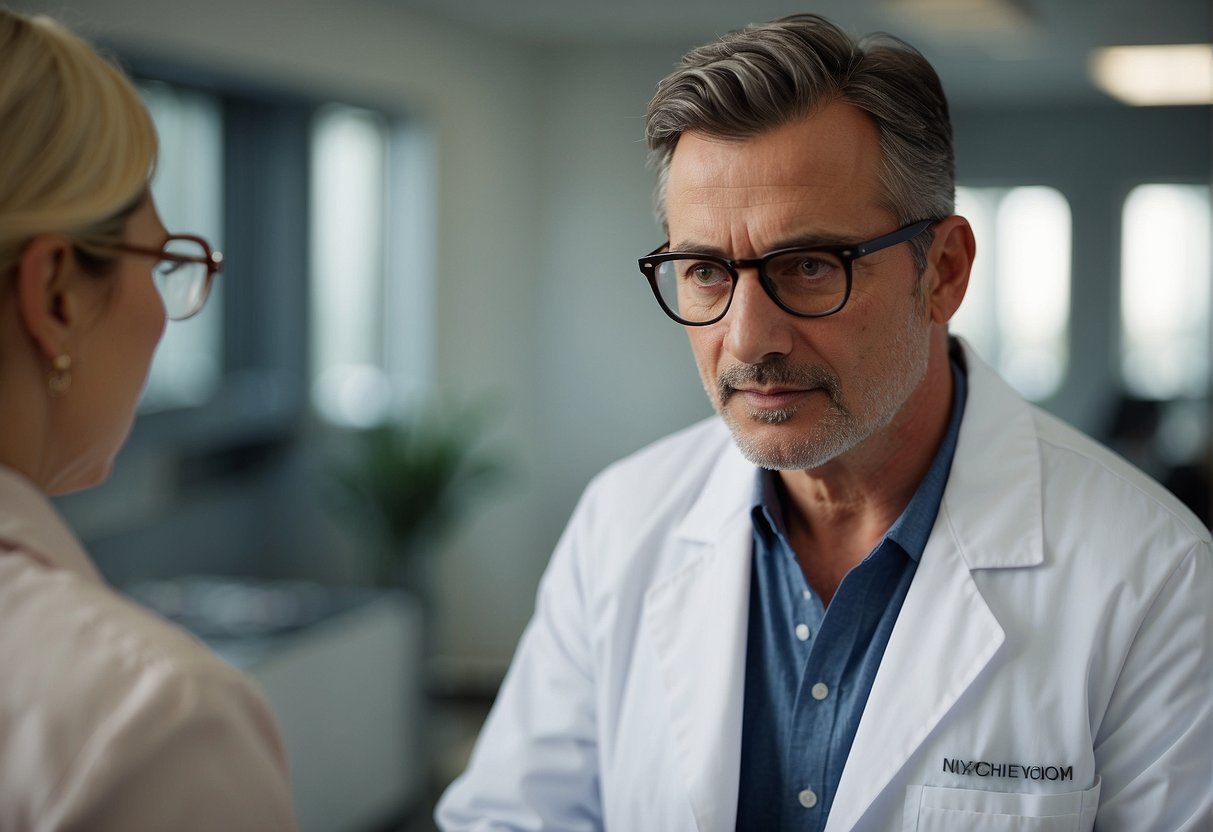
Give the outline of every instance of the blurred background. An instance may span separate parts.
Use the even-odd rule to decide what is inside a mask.
[[[605,464],[710,413],[682,331],[664,318],[634,262],[660,242],[645,163],[643,112],[656,83],[687,49],[748,22],[817,10],[857,33],[886,29],[916,44],[938,68],[953,106],[959,182],[958,209],[977,229],[979,261],[955,327],[1026,396],[1111,445],[1165,483],[1210,523],[1210,327],[1211,9],[1207,0],[752,0],[611,0],[73,0],[9,3],[55,16],[108,49],[137,80],[162,134],[162,156],[154,191],[168,228],[207,234],[228,257],[216,294],[198,319],[169,326],[132,437],[107,485],[59,503],[112,583],[193,630],[261,682],[282,720],[304,830],[427,830],[434,795],[459,771],[531,611],[538,579],[583,486]],[[1128,72],[1160,90],[1110,93],[1117,45],[1196,44],[1194,66]]]

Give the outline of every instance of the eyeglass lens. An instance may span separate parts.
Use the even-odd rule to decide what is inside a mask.
[[[206,262],[207,252],[200,242],[187,239],[171,239],[165,247],[165,253],[196,259],[188,260],[162,259],[155,267],[154,278],[165,305],[167,315],[170,319],[179,320],[190,317],[201,309],[207,297],[209,286],[209,271]]]
[[[768,284],[780,301],[794,311],[809,314],[819,314],[831,311],[842,302],[846,292],[846,266],[834,253],[809,250],[788,251],[766,261],[764,270]],[[655,283],[665,305],[679,317],[690,322],[705,322],[720,317],[728,307],[735,285],[729,269],[722,263],[700,257],[680,257],[660,262],[655,269]]]

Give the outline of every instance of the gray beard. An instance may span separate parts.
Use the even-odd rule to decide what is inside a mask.
[[[743,456],[754,465],[771,470],[805,469],[819,467],[849,449],[854,444],[849,427],[855,423],[840,397],[838,379],[831,373],[820,366],[795,367],[781,356],[761,364],[737,366],[723,372],[717,380],[719,411]],[[820,437],[795,435],[780,443],[764,442],[744,429],[747,421],[775,426],[791,420],[800,409],[800,404],[774,410],[746,410],[740,415],[724,407],[737,391],[736,386],[743,383],[770,384],[806,389],[815,389],[828,397],[829,403],[827,412],[820,424]]]
[[[742,455],[754,465],[771,470],[797,470],[818,468],[851,450],[892,422],[910,395],[926,375],[929,351],[924,341],[930,328],[918,330],[919,318],[906,320],[890,348],[890,361],[881,368],[883,372],[860,389],[854,412],[843,403],[839,379],[824,367],[792,365],[785,357],[777,357],[760,364],[735,366],[720,373],[713,398]],[[777,425],[790,421],[800,409],[801,404],[774,410],[736,412],[725,407],[742,383],[813,389],[812,396],[824,394],[828,399],[828,407],[824,415],[810,431],[792,433],[779,440],[761,439],[745,428],[754,423]]]

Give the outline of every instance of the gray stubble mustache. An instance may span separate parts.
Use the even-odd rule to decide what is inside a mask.
[[[793,365],[786,357],[778,356],[758,364],[744,364],[731,367],[719,373],[717,380],[717,391],[721,406],[727,402],[742,384],[769,386],[783,386],[801,389],[818,388],[824,390],[832,401],[838,402],[840,388],[836,377],[823,368],[809,365]]]

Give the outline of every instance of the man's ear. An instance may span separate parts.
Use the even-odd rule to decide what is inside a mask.
[[[965,218],[953,215],[937,223],[934,230],[934,240],[928,255],[927,271],[931,276],[928,286],[929,293],[927,303],[932,322],[942,325],[948,322],[959,306],[966,292],[970,272],[975,256],[975,242],[971,227]]]
[[[66,352],[72,339],[72,331],[77,322],[79,302],[75,295],[74,271],[78,270],[72,246],[66,237],[58,234],[42,234],[29,241],[23,250],[16,266],[15,291],[19,316],[33,342],[49,360]]]

